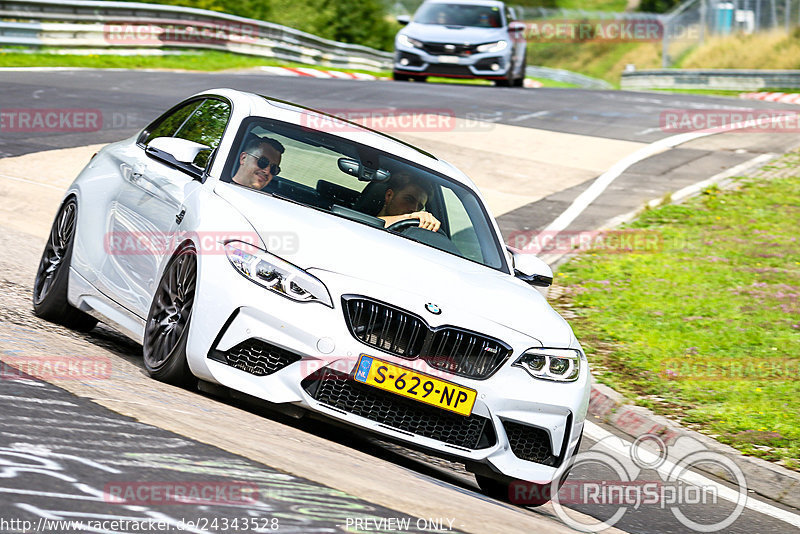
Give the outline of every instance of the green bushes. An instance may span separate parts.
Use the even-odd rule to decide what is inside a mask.
[[[380,0],[306,0],[301,2],[290,0],[149,0],[155,3],[192,7],[211,10],[288,26],[325,38],[343,42],[358,44],[384,50],[391,50],[393,46],[393,38],[400,26],[388,19]]]

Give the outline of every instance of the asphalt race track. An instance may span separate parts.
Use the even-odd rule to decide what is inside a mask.
[[[102,112],[102,125],[84,132],[0,132],[0,193],[2,220],[0,270],[0,360],[45,355],[99,362],[113,370],[103,381],[36,380],[0,362],[0,532],[24,531],[22,526],[2,522],[14,519],[31,521],[30,532],[44,519],[160,521],[168,525],[202,531],[352,532],[365,531],[569,532],[549,505],[536,509],[512,506],[481,496],[471,476],[462,467],[306,418],[297,420],[236,399],[177,389],[148,379],[142,369],[140,348],[103,326],[81,335],[41,321],[30,313],[30,288],[44,241],[37,225],[49,226],[63,182],[56,179],[62,160],[35,156],[39,152],[109,143],[132,135],[173,104],[194,93],[219,86],[247,90],[327,110],[396,108],[421,113],[450,113],[464,126],[437,132],[397,131],[397,135],[454,162],[483,188],[507,240],[545,229],[617,160],[675,134],[662,128],[664,112],[675,110],[793,109],[775,104],[698,96],[612,91],[503,89],[483,86],[303,79],[261,75],[110,71],[0,72],[0,110],[91,109]],[[735,167],[745,168],[796,146],[797,137],[785,133],[719,133],[661,151],[628,167],[565,228],[569,230],[592,230],[655,199]],[[210,485],[230,491],[233,497],[213,505],[191,502],[113,503],[107,495],[144,482]],[[624,532],[649,533],[693,532],[666,507],[629,509],[615,526]],[[750,505],[723,533],[791,532],[798,527],[766,509]],[[720,522],[734,510],[732,502],[721,498],[715,503],[684,505],[681,510],[696,522]],[[578,519],[607,518],[614,512],[608,505],[568,504]],[[575,470],[574,479],[603,480],[612,475],[597,467]],[[10,175],[3,162],[26,161],[29,176]],[[136,532],[130,526],[82,530],[89,532]],[[657,472],[643,470],[639,480],[661,481]],[[596,445],[585,438],[583,451]],[[787,510],[773,502],[769,509]]]

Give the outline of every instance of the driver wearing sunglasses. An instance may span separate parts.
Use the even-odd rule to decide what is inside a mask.
[[[281,157],[285,150],[284,146],[277,140],[270,138],[253,136],[245,145],[239,156],[239,167],[232,179],[236,183],[259,190],[267,186],[280,172]]]

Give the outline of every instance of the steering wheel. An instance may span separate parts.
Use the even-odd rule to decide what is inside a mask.
[[[404,219],[396,222],[387,227],[387,231],[388,230],[394,231],[400,233],[411,227],[418,227],[421,219],[415,218],[410,219]],[[436,232],[446,237],[448,237],[441,226]]]

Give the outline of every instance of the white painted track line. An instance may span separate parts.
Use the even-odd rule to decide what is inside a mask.
[[[580,194],[565,211],[552,222],[535,238],[525,247],[529,249],[534,246],[546,235],[551,235],[564,230],[600,196],[611,184],[617,178],[630,167],[641,161],[666,150],[696,139],[719,133],[724,133],[715,128],[679,134],[667,137],[654,142],[638,150],[614,164],[611,168],[596,178],[589,188]],[[728,125],[725,131],[728,132],[752,126],[750,120]],[[771,122],[778,121],[782,117],[772,117]]]
[[[609,448],[613,453],[627,457],[632,443],[628,441],[618,437],[588,420],[584,423],[584,434],[590,439],[603,442],[603,446]],[[753,498],[747,498],[744,505],[746,508],[774,518],[796,527],[800,529],[800,515],[785,510]],[[719,497],[734,503],[740,498],[740,493],[736,490],[691,471],[686,471],[678,479],[688,484],[703,487],[713,487],[717,490]],[[641,460],[648,463],[657,460],[657,455],[641,448],[636,451]],[[666,476],[672,471],[676,464],[667,459],[658,469],[658,472]]]

